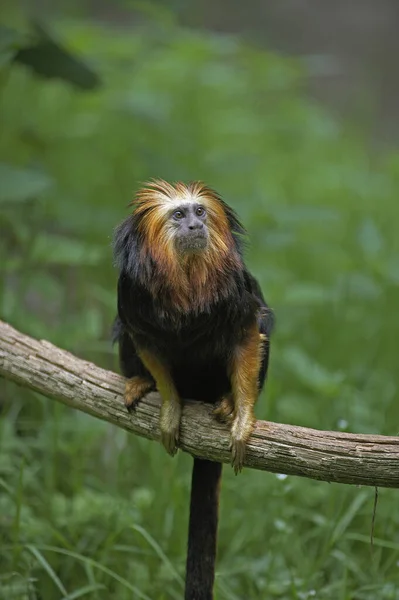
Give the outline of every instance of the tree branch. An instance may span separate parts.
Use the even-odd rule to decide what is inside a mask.
[[[124,378],[114,373],[100,368],[89,362],[81,360],[46,341],[39,341],[22,334],[4,322],[0,321],[0,376],[13,381],[74,408],[90,414],[140,436],[157,441],[159,437],[158,423],[160,403],[159,394],[151,394],[142,401],[133,415],[128,413],[123,402]],[[257,469],[306,477],[324,481],[387,487],[399,487],[399,437],[375,435],[366,435],[317,430],[262,421],[258,421],[248,446],[245,466]],[[230,462],[228,427],[216,422],[211,415],[211,406],[196,402],[186,402],[183,411],[180,442],[181,449],[193,455],[226,463]]]

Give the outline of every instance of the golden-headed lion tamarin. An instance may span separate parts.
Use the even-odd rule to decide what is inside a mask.
[[[230,424],[232,464],[236,472],[242,469],[246,445],[255,421],[254,405],[265,380],[269,355],[269,337],[273,321],[272,312],[265,303],[259,285],[243,263],[242,247],[245,231],[234,212],[213,190],[198,182],[187,185],[180,183],[173,185],[159,179],[140,190],[133,204],[133,212],[116,230],[114,240],[115,259],[120,272],[118,284],[118,314],[115,324],[115,337],[118,341],[121,369],[126,378],[125,403],[132,410],[146,393],[157,388],[162,400],[160,419],[161,441],[171,456],[177,451],[183,397],[215,403],[214,416]],[[211,600],[213,590],[221,464],[195,458],[192,479],[185,600]]]

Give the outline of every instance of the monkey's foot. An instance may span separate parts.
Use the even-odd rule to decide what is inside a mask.
[[[234,469],[236,475],[242,470],[246,452],[247,443],[254,427],[255,421],[255,416],[248,412],[247,414],[239,416],[235,418],[231,429],[231,440],[229,449],[231,450],[232,458],[231,463]]]
[[[246,451],[246,442],[243,440],[231,440],[230,446],[231,456],[232,454],[231,463],[233,468],[236,475],[242,470]]]
[[[176,454],[178,447],[180,422],[181,418],[181,407],[180,402],[176,400],[177,401],[170,401],[162,404],[161,409],[160,421],[161,441],[167,452],[172,456]]]
[[[155,389],[155,384],[150,380],[144,377],[138,376],[134,377],[126,380],[124,397],[124,401],[125,405],[129,411],[134,411],[136,408],[139,402],[146,394]]]
[[[212,414],[218,421],[222,423],[227,423],[232,421],[234,409],[233,397],[229,394],[224,396],[218,401],[213,410]]]

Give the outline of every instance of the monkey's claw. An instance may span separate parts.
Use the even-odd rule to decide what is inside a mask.
[[[236,475],[241,471],[243,467],[246,450],[246,445],[245,441],[241,440],[232,440],[230,444],[230,449],[232,457],[231,460],[231,464],[233,468]]]
[[[166,404],[162,404],[161,409],[160,421],[161,441],[167,452],[172,456],[176,454],[178,447],[180,422],[181,416],[181,403],[176,399],[175,401],[171,401]]]
[[[124,402],[127,409],[130,413],[131,413],[135,412],[139,402],[140,402],[141,398],[134,398],[128,397],[124,394]]]
[[[178,447],[179,433],[178,429],[171,432],[161,431],[161,441],[164,447],[169,455],[173,456],[177,453]]]

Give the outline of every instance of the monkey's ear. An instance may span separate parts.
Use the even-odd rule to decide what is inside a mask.
[[[248,235],[246,230],[240,221],[237,214],[229,205],[222,201],[223,206],[228,222],[231,233],[232,232],[236,247],[241,256],[248,243]]]
[[[266,306],[262,308],[261,315],[261,322],[260,329],[261,333],[265,333],[268,339],[269,338],[274,328],[275,324],[275,316],[273,311],[270,307]]]
[[[137,263],[137,259],[139,247],[139,238],[134,217],[130,215],[115,229],[113,239],[113,252],[115,265],[121,272],[124,271],[132,275],[135,270],[135,267]]]

